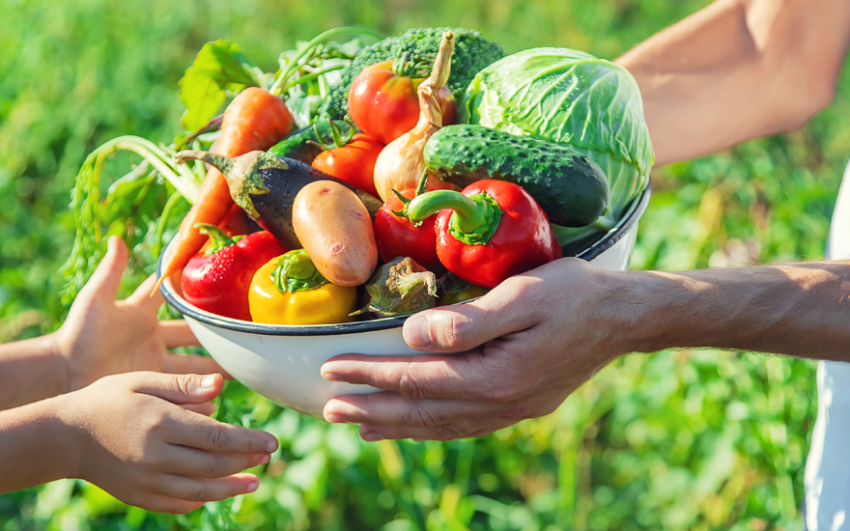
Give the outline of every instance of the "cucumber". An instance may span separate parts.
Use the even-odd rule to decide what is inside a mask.
[[[546,141],[538,138],[517,136],[476,125],[461,124],[443,127],[428,140],[424,150],[425,166],[440,179],[464,187],[483,178],[507,181],[520,185],[530,193],[547,214],[551,223],[571,227],[578,227],[592,224],[607,209],[610,192],[608,180],[601,167],[568,145]]]
[[[268,150],[269,153],[278,157],[285,157],[303,162],[309,165],[322,152],[321,148],[314,144],[308,143],[308,141],[319,142],[327,142],[331,137],[330,123],[326,120],[320,120],[315,123],[323,139],[318,141],[312,124],[294,132],[286,138]],[[336,119],[335,123],[345,135],[351,127],[344,121]]]

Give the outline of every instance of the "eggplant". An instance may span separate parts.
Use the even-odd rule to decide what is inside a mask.
[[[307,184],[321,180],[334,181],[352,190],[363,203],[373,220],[382,205],[380,199],[340,179],[328,175],[294,159],[278,157],[262,151],[255,151],[236,157],[227,157],[203,151],[180,151],[174,157],[179,164],[189,160],[201,160],[219,169],[226,178],[232,199],[238,204],[264,228],[273,234],[290,250],[302,247],[294,231],[292,223],[292,208],[296,194]]]

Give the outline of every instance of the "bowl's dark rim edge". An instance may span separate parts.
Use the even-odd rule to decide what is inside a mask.
[[[343,324],[288,327],[281,325],[272,326],[219,317],[187,306],[163,286],[159,288],[166,301],[177,310],[186,316],[203,323],[234,331],[275,336],[309,336],[338,335],[371,332],[400,327],[409,316],[404,316]],[[576,256],[589,262],[616,244],[638,221],[647,207],[651,194],[651,181],[630,214],[623,219],[617,226]],[[161,275],[162,253],[157,261],[157,275]]]

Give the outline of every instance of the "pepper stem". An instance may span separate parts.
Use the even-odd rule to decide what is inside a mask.
[[[456,239],[471,245],[486,244],[497,230],[503,211],[492,197],[484,191],[468,197],[459,192],[451,190],[435,190],[416,197],[406,206],[409,219],[414,222],[421,221],[440,210],[449,209],[455,210],[449,224],[449,231]]]
[[[283,255],[271,275],[271,279],[281,293],[311,290],[319,287],[329,282],[315,267],[306,250],[298,248]]]
[[[265,184],[259,170],[270,168],[288,169],[288,165],[281,159],[262,151],[253,151],[237,157],[228,157],[204,151],[187,150],[176,153],[173,158],[179,165],[189,160],[201,160],[217,168],[225,177],[233,200],[254,217],[260,217],[254,206],[250,196],[269,193],[269,189]]]
[[[205,251],[204,256],[209,256],[219,251],[225,247],[235,244],[237,242],[232,239],[223,231],[218,227],[214,225],[206,223],[197,223],[193,226],[201,233],[209,237],[211,242],[209,248]]]

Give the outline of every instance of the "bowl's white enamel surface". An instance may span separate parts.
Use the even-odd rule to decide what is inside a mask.
[[[165,296],[178,310],[182,311],[189,325],[201,344],[228,373],[251,389],[282,405],[307,414],[320,417],[325,403],[331,398],[346,394],[377,392],[374,387],[325,381],[320,375],[320,367],[325,361],[340,354],[353,353],[375,355],[389,354],[400,355],[412,355],[418,353],[404,343],[402,332],[403,319],[395,319],[384,329],[352,333],[346,325],[340,326],[338,332],[324,332],[320,335],[288,335],[279,331],[285,327],[260,326],[257,331],[236,330],[231,324],[243,322],[216,316],[200,310],[189,304],[174,289],[169,279],[161,286]],[[588,261],[609,270],[626,270],[636,240],[637,226],[636,220],[621,232],[618,241]],[[648,202],[648,191],[629,216],[639,217]],[[302,334],[309,334],[312,327],[298,327]]]
[[[325,403],[335,396],[376,391],[373,387],[325,381],[320,374],[320,367],[326,360],[343,353],[393,354],[416,354],[414,350],[407,346],[402,337],[401,327],[363,333],[320,336],[278,336],[255,334],[215,327],[186,316],[186,320],[198,339],[216,361],[235,378],[253,390],[280,404],[309,415],[320,416]]]

